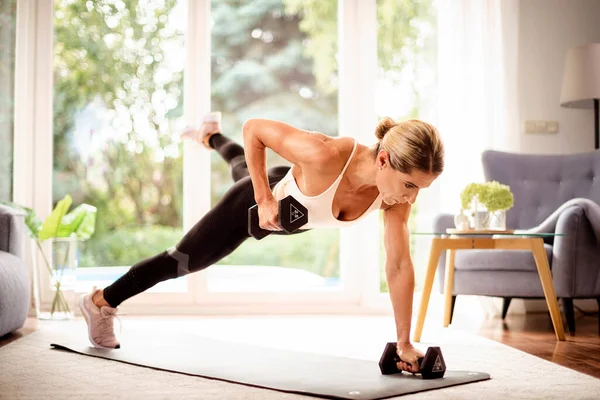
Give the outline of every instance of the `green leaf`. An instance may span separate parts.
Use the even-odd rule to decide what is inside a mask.
[[[51,238],[57,237],[59,227],[62,219],[72,204],[72,200],[71,196],[67,194],[63,199],[59,201],[49,217],[45,220],[39,233],[39,239],[44,240]]]
[[[36,212],[31,209],[12,202],[0,202],[2,204],[8,206],[17,210],[23,211],[26,215],[25,216],[25,223],[27,230],[28,235],[33,238],[37,238],[42,225],[42,220],[34,213]]]
[[[95,229],[96,207],[86,204],[81,204],[63,217],[58,228],[57,237],[68,237],[75,234],[78,238],[88,240],[93,234]]]

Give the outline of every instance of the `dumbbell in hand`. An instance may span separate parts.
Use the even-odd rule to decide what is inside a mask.
[[[424,356],[418,359],[419,369],[422,379],[433,379],[442,378],[446,372],[446,367],[440,347],[429,347]],[[383,375],[397,374],[403,372],[397,367],[397,363],[401,361],[396,350],[397,343],[393,342],[387,343],[379,363],[380,370]]]
[[[287,233],[293,233],[308,222],[308,210],[293,197],[289,195],[278,202],[278,221],[283,230]],[[255,205],[248,209],[248,233],[258,240],[262,239],[272,233],[273,231],[267,230],[260,228],[259,222],[258,205]]]

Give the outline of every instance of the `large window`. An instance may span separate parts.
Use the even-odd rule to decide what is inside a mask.
[[[338,7],[337,0],[315,1],[283,0],[238,1],[212,0],[211,61],[212,109],[223,111],[223,130],[226,135],[242,144],[241,127],[247,118],[266,118],[280,120],[306,130],[316,131],[332,136],[338,136],[338,74],[336,60],[337,49]],[[295,291],[337,286],[341,284],[339,258],[339,229],[324,229],[291,236],[272,235],[260,241],[249,239],[236,251],[221,261],[219,265],[244,266],[240,268],[213,268],[209,270],[209,289],[216,291]],[[213,206],[232,184],[229,167],[215,151],[212,157],[212,200]],[[290,164],[269,150],[268,167]],[[227,269],[233,272],[235,279],[230,278]]]
[[[52,126],[53,146],[36,150],[35,176],[41,177],[52,168],[52,193],[35,179],[22,183],[33,188],[35,204],[54,204],[69,193],[76,204],[88,203],[98,207],[95,235],[82,246],[78,279],[103,286],[112,282],[135,264],[176,244],[184,236],[184,226],[191,226],[233,186],[230,169],[218,154],[179,139],[179,130],[200,120],[201,113],[211,110],[223,113],[223,133],[242,145],[241,128],[246,119],[258,117],[281,120],[298,127],[332,136],[351,136],[368,145],[375,143],[374,122],[384,116],[402,119],[413,117],[435,122],[431,110],[435,92],[435,0],[43,0],[32,2],[27,21],[43,21],[37,28],[28,27],[32,66],[23,73],[35,82],[46,81],[52,67],[52,91],[36,84],[30,103],[42,110],[44,125],[27,133],[27,140],[49,142],[46,127]],[[370,233],[380,228],[374,215],[347,229],[321,229],[293,236],[272,235],[260,241],[249,238],[234,252],[204,272],[164,282],[137,297],[135,305],[200,304],[222,305],[292,303],[296,306],[359,306],[386,291],[383,241]],[[419,216],[428,208],[420,199],[413,209],[412,228],[418,227]],[[286,161],[270,150],[267,166],[286,165]],[[3,22],[0,63],[11,59],[4,50],[6,26]],[[422,269],[418,257],[413,257],[418,275]],[[6,135],[4,118],[0,135]],[[421,253],[416,242],[413,255]]]
[[[0,93],[3,93],[0,97],[0,201],[12,201],[13,163],[14,99],[15,36],[16,24],[16,0],[8,0],[0,2]]]
[[[183,125],[183,81],[185,58],[184,38],[187,20],[185,1],[170,0],[160,1],[108,1],[56,0],[54,4],[54,127],[53,204],[69,193],[76,204],[85,202],[98,207],[95,235],[84,244],[81,254],[80,270],[82,277],[91,272],[90,279],[112,281],[136,262],[156,254],[175,244],[182,236],[182,145],[176,133]],[[122,267],[110,271],[86,270],[86,267],[104,267],[108,266]]]

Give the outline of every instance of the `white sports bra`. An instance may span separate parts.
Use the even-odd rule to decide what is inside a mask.
[[[352,152],[340,174],[330,187],[322,193],[316,196],[306,196],[300,191],[290,168],[288,172],[274,187],[272,191],[274,196],[277,201],[289,195],[291,195],[308,209],[308,223],[300,229],[327,228],[343,227],[357,222],[374,210],[378,209],[381,204],[381,193],[364,213],[357,218],[351,221],[342,221],[338,219],[333,215],[332,210],[333,200],[337,189],[341,181],[342,177],[355,153],[357,146],[357,141],[355,140]]]

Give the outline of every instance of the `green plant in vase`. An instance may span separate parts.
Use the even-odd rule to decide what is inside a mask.
[[[85,203],[68,212],[73,202],[71,196],[67,194],[64,198],[57,203],[50,216],[43,221],[37,216],[34,210],[11,202],[1,202],[8,206],[25,212],[25,223],[28,234],[34,241],[43,258],[46,267],[51,277],[54,277],[54,286],[55,292],[50,311],[50,315],[59,312],[71,313],[70,307],[63,293],[61,286],[64,270],[70,256],[71,246],[67,247],[62,264],[59,263],[60,269],[56,272],[50,262],[42,245],[44,241],[51,239],[70,238],[78,240],[87,240],[92,236],[95,230],[97,208]]]
[[[500,183],[496,181],[490,181],[483,183],[471,183],[466,186],[461,193],[460,197],[462,210],[467,210],[471,209],[472,213],[476,216],[479,211],[478,205],[484,206],[488,216],[497,212],[502,212],[502,220],[504,217],[504,212],[510,209],[514,204],[514,197],[509,186]],[[504,220],[500,223],[504,226]]]

